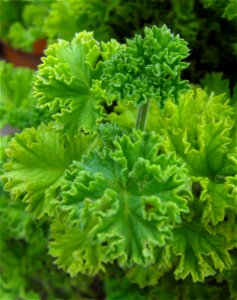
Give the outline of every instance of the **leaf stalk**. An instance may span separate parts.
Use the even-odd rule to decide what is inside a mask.
[[[138,112],[136,124],[136,129],[140,130],[145,131],[147,116],[149,108],[150,100],[147,100],[147,102],[140,105]]]

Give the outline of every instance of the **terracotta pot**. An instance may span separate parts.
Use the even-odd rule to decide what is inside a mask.
[[[43,55],[43,50],[45,49],[46,45],[46,41],[45,39],[41,39],[36,41],[33,46],[33,52],[29,53],[23,52],[23,51],[12,48],[8,44],[4,42],[2,43],[3,55],[6,60],[16,66],[20,66],[27,67],[34,69],[37,69],[37,66],[41,63],[41,59],[40,59]]]

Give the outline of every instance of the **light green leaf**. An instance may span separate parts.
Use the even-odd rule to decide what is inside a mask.
[[[12,199],[18,200],[22,200],[27,203],[28,210],[33,212],[34,215],[40,218],[45,214],[53,215],[58,202],[58,197],[59,191],[64,182],[63,175],[66,169],[74,159],[80,160],[81,157],[88,148],[88,144],[90,138],[81,136],[70,140],[53,131],[51,127],[47,127],[42,125],[37,129],[33,128],[24,130],[21,134],[16,135],[15,139],[11,140],[7,153],[10,160],[5,165],[5,173],[3,177],[5,183],[5,189],[10,192]]]
[[[199,224],[194,222],[188,223],[183,222],[182,225],[174,230],[174,235],[173,250],[176,255],[181,256],[179,263],[175,271],[176,279],[185,278],[190,274],[194,282],[203,281],[205,277],[216,274],[217,270],[222,271],[231,267],[231,258],[228,251],[234,247],[233,242],[228,242],[226,238],[219,234],[212,235]]]
[[[206,225],[210,223],[214,225],[223,220],[227,211],[231,211],[236,212],[236,202],[232,187],[229,184],[237,170],[235,137],[236,132],[233,108],[229,104],[225,95],[214,96],[213,94],[208,96],[204,91],[198,89],[182,96],[178,106],[169,101],[160,115],[159,120],[163,128],[161,131],[168,137],[167,143],[185,162],[190,174],[193,178],[193,182],[200,184],[200,193],[198,200],[202,201],[202,220]]]
[[[82,129],[85,131],[91,131],[95,128],[97,121],[103,118],[102,108],[100,104],[103,100],[104,94],[100,87],[100,82],[95,79],[99,78],[101,64],[97,62],[100,55],[100,48],[99,44],[93,37],[92,33],[83,32],[76,35],[71,43],[61,40],[57,43],[50,46],[46,51],[47,56],[43,59],[43,63],[39,68],[38,74],[35,83],[35,94],[39,101],[40,108],[49,108],[52,112],[53,116],[56,121],[55,127],[64,133],[72,136],[79,133]]]
[[[194,180],[200,183],[202,188],[200,196],[200,201],[203,201],[204,206],[202,216],[202,222],[207,223],[211,223],[215,225],[224,220],[227,211],[232,211],[237,213],[237,183],[234,177],[229,176],[227,177],[217,177],[215,181],[213,181],[207,178],[195,178]]]
[[[220,175],[225,165],[231,165],[230,159],[227,154],[234,151],[232,141],[234,121],[234,111],[223,95],[215,96],[208,96],[203,90],[198,89],[180,97],[179,106],[169,101],[160,117],[160,121],[163,127],[163,132],[168,135],[170,143],[178,155],[184,159],[192,175],[197,176],[202,176],[211,178],[215,180],[216,175]]]

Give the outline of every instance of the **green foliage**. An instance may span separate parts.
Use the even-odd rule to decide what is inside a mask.
[[[180,61],[188,57],[188,50],[186,42],[177,36],[172,35],[169,29],[165,25],[162,28],[154,27],[145,29],[145,36],[136,35],[132,40],[127,40],[126,48],[122,48],[105,63],[102,79],[103,85],[107,89],[110,100],[115,99],[119,99],[126,102],[129,101],[139,104],[143,102],[147,102],[150,98],[155,99],[162,107],[165,100],[171,97],[177,102],[179,93],[184,91],[188,86],[187,81],[180,80],[180,72],[189,65]]]
[[[13,65],[7,63],[1,60],[0,65],[1,91],[0,96],[0,104],[1,126],[9,125],[14,128],[18,129],[22,129],[26,127],[36,126],[40,124],[41,120],[47,121],[51,119],[47,112],[43,112],[36,108],[36,102],[33,96],[33,89],[32,87],[33,79],[35,75],[33,71],[29,69],[20,67],[18,68],[14,68]]]
[[[6,190],[11,191],[11,195],[14,200],[22,199],[27,205],[27,209],[33,213],[37,217],[42,217],[44,214],[53,215],[58,203],[57,195],[60,188],[64,182],[63,175],[65,170],[71,163],[75,159],[80,159],[84,152],[89,146],[90,137],[85,137],[81,136],[77,138],[69,139],[51,130],[51,126],[47,127],[43,124],[36,130],[35,128],[25,129],[22,133],[17,135],[14,140],[11,141],[9,149],[6,150],[10,161],[5,166],[6,172],[2,179],[7,182],[5,186]]]
[[[46,297],[39,290],[45,291],[50,299],[145,299],[149,300],[164,299],[234,299],[236,292],[234,281],[236,272],[237,224],[237,191],[236,128],[235,111],[237,90],[229,91],[233,84],[219,74],[207,75],[202,82],[204,89],[193,87],[187,92],[188,82],[181,79],[181,71],[188,66],[183,60],[188,56],[188,49],[185,41],[172,34],[166,26],[158,27],[145,28],[145,35],[137,35],[123,44],[116,41],[98,42],[91,33],[84,31],[75,35],[72,41],[60,40],[49,47],[34,80],[34,93],[42,112],[34,127],[27,128],[10,140],[5,154],[1,151],[4,168],[3,180],[7,194],[2,196],[0,211],[5,229],[1,237],[1,248],[5,255],[1,267],[4,271],[1,285],[4,297],[30,299]],[[4,84],[4,97],[18,100],[31,94],[31,88],[17,88],[13,91],[7,80]],[[148,125],[142,131],[135,128],[138,106],[146,104],[150,100],[150,108],[144,118]],[[81,273],[91,276],[97,275],[105,284],[105,295],[93,290],[90,279],[82,277]],[[47,119],[42,113],[48,111],[52,119]],[[35,282],[35,276],[41,280],[38,288]],[[69,273],[74,279],[69,280],[63,272]],[[6,104],[4,110],[8,112],[8,100],[4,100]],[[14,268],[16,281],[11,280]],[[31,80],[34,75],[30,72],[27,78]],[[57,267],[52,269],[52,259]]]
[[[184,0],[180,1],[174,0],[170,0],[165,2],[133,0],[123,1],[125,0],[108,1],[96,0],[90,1],[80,0],[76,1],[70,0],[60,0],[53,3],[49,16],[46,20],[45,30],[49,38],[54,41],[58,38],[62,38],[67,40],[71,40],[76,32],[94,30],[96,39],[106,41],[110,38],[115,38],[122,40],[126,37],[130,37],[136,32],[141,32],[143,25],[148,25],[157,24],[161,25],[165,23],[171,27],[176,32],[180,32],[184,37],[193,41],[195,39],[199,25],[194,10],[194,1]]]
[[[1,203],[0,208],[1,226],[0,230],[1,238],[0,242],[1,260],[1,270],[0,292],[2,299],[41,299],[47,295],[47,299],[54,300],[55,298],[60,299],[70,299],[75,300],[83,294],[93,298],[95,295],[90,290],[91,279],[79,277],[73,280],[64,273],[59,271],[54,265],[52,259],[47,253],[48,231],[48,221],[36,221],[34,217],[31,213],[25,211],[25,204],[20,202],[14,203],[5,195],[1,194]]]
[[[207,92],[208,93],[214,92],[216,95],[223,94],[225,94],[229,99],[230,95],[229,80],[221,78],[223,77],[223,74],[221,73],[211,73],[213,74],[208,74],[201,80],[201,84]]]
[[[235,0],[202,0],[202,1],[204,4],[204,6],[209,8],[209,7],[213,8],[222,14],[223,19],[224,18],[226,18],[229,20],[237,19],[237,1]]]
[[[205,277],[216,274],[216,270],[230,269],[232,263],[228,250],[232,249],[236,244],[230,242],[221,234],[211,234],[201,226],[193,221],[192,223],[188,222],[185,225],[185,221],[179,228],[175,229],[174,234],[173,250],[175,254],[181,256],[179,263],[175,271],[176,278],[186,278],[190,273],[194,282],[203,281]]]
[[[75,36],[71,43],[61,40],[58,44],[54,44],[47,49],[46,53],[47,57],[42,59],[44,63],[39,67],[37,79],[35,83],[36,90],[35,94],[39,100],[39,107],[50,109],[53,113],[53,118],[56,120],[55,127],[64,133],[72,135],[77,134],[82,129],[88,132],[94,131],[97,122],[103,118],[103,108],[101,104],[104,100],[105,96],[100,87],[99,77],[101,72],[101,63],[100,59],[101,51],[99,43],[93,37],[92,33],[83,32]]]
[[[1,1],[1,7],[3,10],[3,15],[0,20],[1,26],[1,38],[9,43],[13,48],[20,49],[26,52],[31,52],[35,41],[42,38],[46,38],[46,35],[44,31],[44,26],[45,18],[47,17],[51,3],[51,1],[35,0],[25,1],[20,0],[20,1]]]
[[[11,25],[12,24],[20,19],[23,6],[23,2],[19,1],[13,1],[15,2],[8,0],[4,0],[0,2],[1,6],[0,22],[1,26],[1,39],[7,39],[8,32]]]
[[[109,1],[93,0],[89,1],[83,0],[76,1],[72,0],[61,0],[59,1],[54,1],[49,16],[46,21],[45,26],[45,30],[50,40],[56,40],[57,38],[61,38],[69,41],[73,38],[75,33],[85,30],[89,31],[93,30],[95,35],[96,39],[101,40],[107,40],[113,36],[113,30],[109,23],[109,14],[115,9],[119,2],[120,1]]]
[[[58,264],[74,275],[78,272],[87,272],[93,274],[105,269],[103,264],[116,262],[123,268],[130,268],[134,266],[147,266],[159,262],[159,251],[172,237],[172,229],[175,224],[180,222],[180,213],[188,211],[186,202],[189,194],[184,177],[185,172],[173,154],[168,155],[164,154],[157,157],[160,141],[156,135],[144,135],[137,133],[132,140],[125,135],[115,141],[115,150],[111,153],[110,149],[105,149],[102,155],[97,152],[92,152],[79,163],[73,164],[66,176],[67,181],[63,195],[63,208],[70,216],[68,221],[62,224],[62,229],[59,224],[55,225],[55,229],[52,233],[52,238],[56,240],[51,243],[51,254],[57,257]],[[69,243],[72,256],[68,256]],[[62,247],[67,242],[68,246]],[[177,165],[173,165],[175,160]],[[89,245],[93,245],[92,250]]]

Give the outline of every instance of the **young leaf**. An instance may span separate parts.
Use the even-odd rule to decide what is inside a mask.
[[[182,62],[188,55],[187,43],[178,36],[174,36],[165,25],[161,28],[154,26],[151,28],[145,28],[145,33],[144,38],[140,35],[136,35],[134,39],[127,40],[126,47],[115,53],[105,64],[102,79],[104,85],[108,92],[110,100],[117,99],[127,102],[134,102],[134,104],[138,104],[146,102],[151,98],[156,100],[159,105],[163,106],[165,99],[172,98],[175,102],[180,92],[188,89],[188,82],[180,79],[180,72],[187,67],[188,63]]]
[[[214,275],[218,269],[220,272],[224,269],[229,269],[231,266],[231,258],[228,251],[234,247],[233,241],[229,242],[223,235],[219,234],[212,235],[199,224],[194,222],[188,223],[183,222],[182,225],[174,230],[174,235],[173,250],[176,255],[181,256],[179,263],[175,271],[175,275],[177,279],[181,278],[184,279],[190,274],[194,282],[203,281],[206,276]]]

